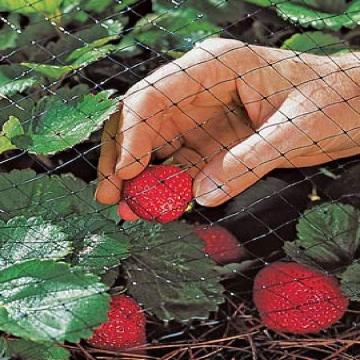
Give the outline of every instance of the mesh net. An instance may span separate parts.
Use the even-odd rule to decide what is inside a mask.
[[[359,350],[359,281],[360,201],[359,197],[360,109],[360,1],[294,0],[0,0],[0,249],[0,359],[46,360],[81,359],[357,359]]]

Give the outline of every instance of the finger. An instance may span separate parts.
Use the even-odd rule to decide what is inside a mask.
[[[199,204],[206,206],[216,206],[230,199],[243,191],[274,169],[278,167],[287,167],[295,165],[293,159],[306,153],[315,146],[313,139],[305,134],[300,127],[318,117],[319,112],[314,111],[301,95],[296,94],[291,98],[289,98],[277,112],[254,134],[228,151],[214,158],[195,179],[194,186],[194,193]]]
[[[115,136],[118,126],[119,118],[119,114],[118,112],[110,116],[110,119],[106,122],[102,136],[100,156],[98,166],[98,185],[95,194],[95,199],[99,202],[105,204],[113,204],[118,202],[120,198],[121,180],[114,175],[114,171],[117,157],[117,153],[115,143]]]
[[[120,218],[126,221],[135,221],[139,219],[139,218],[131,209],[125,201],[120,201],[118,208],[118,214]]]
[[[151,132],[151,128],[144,122],[139,117],[136,113],[124,107],[122,115],[123,119],[122,129],[118,133],[116,138],[120,148],[120,153],[115,168],[116,174],[119,178],[126,179],[130,179],[141,173],[148,164],[151,158],[152,150],[152,143],[153,135]]]
[[[205,165],[205,161],[201,155],[197,152],[191,148],[183,147],[177,151],[172,155],[174,162],[174,163],[182,165],[193,178],[197,177],[196,176],[201,170]]]

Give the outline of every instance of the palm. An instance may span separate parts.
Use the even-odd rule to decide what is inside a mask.
[[[359,153],[359,137],[360,115],[359,86],[331,59],[307,55],[300,60],[293,52],[244,45],[240,42],[228,40],[212,40],[204,43],[173,63],[168,64],[132,87],[124,97],[120,118],[114,116],[105,133],[99,167],[100,178],[110,173],[114,193],[104,179],[98,199],[108,203],[118,201],[120,197],[121,180],[133,178],[149,163],[153,155],[162,158],[173,156],[177,162],[188,165],[190,173],[195,177],[194,190],[198,201],[204,205],[215,206],[238,194],[276,167],[308,166]],[[116,142],[110,139],[111,133],[116,133]],[[111,194],[104,200],[105,193]]]

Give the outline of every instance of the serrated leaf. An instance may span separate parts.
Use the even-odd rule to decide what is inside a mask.
[[[327,186],[325,190],[325,194],[331,199],[352,205],[356,207],[356,208],[360,208],[360,184],[359,180],[360,168],[360,163],[356,162],[353,166],[347,168],[341,176],[334,181],[333,181]]]
[[[56,14],[59,10],[60,5],[63,0],[0,0],[0,11],[4,11],[15,12],[23,14],[35,13],[38,12],[50,15]]]
[[[71,354],[68,350],[62,347],[56,345],[52,343],[38,343],[21,339],[16,340],[12,340],[8,341],[8,350],[12,357],[19,358],[25,360],[66,360],[70,359]]]
[[[46,220],[53,220],[64,228],[68,223],[70,227],[77,223],[79,230],[82,229],[83,236],[88,234],[87,230],[94,231],[107,224],[106,220],[116,220],[116,207],[112,206],[104,206],[97,203],[94,199],[95,186],[87,183],[69,174],[59,176],[55,175],[49,176],[42,174],[37,175],[34,170],[14,170],[8,173],[3,173],[0,177],[0,218],[6,221],[15,216],[22,215],[27,217],[36,216],[41,216]]]
[[[18,92],[20,93],[24,91],[35,84],[39,81],[34,77],[28,77],[25,72],[20,70],[19,67],[13,66],[4,65],[0,67],[0,97],[10,96]]]
[[[84,5],[84,10],[88,11],[92,11],[96,13],[101,13],[106,10],[106,8],[110,6],[112,4],[112,0],[87,0],[85,4]]]
[[[16,147],[11,141],[14,137],[19,136],[24,134],[24,131],[18,118],[14,117],[15,116],[10,116],[7,122],[5,122],[0,133],[0,154],[4,152],[12,149],[16,149]]]
[[[341,287],[344,294],[353,301],[360,301],[360,261],[356,260],[340,275],[341,281]]]
[[[0,271],[0,329],[7,332],[31,341],[68,341],[76,343],[82,338],[90,338],[93,329],[106,320],[107,316],[109,297],[105,292],[107,288],[101,284],[96,276],[83,273],[81,269],[71,268],[66,263],[60,263],[50,260],[30,260],[6,268]]]
[[[76,49],[69,54],[66,59],[67,64],[61,65],[43,64],[24,62],[21,65],[29,68],[41,74],[53,79],[59,79],[72,71],[80,69],[85,67],[92,63],[102,59],[109,55],[112,52],[116,51],[117,47],[113,45],[105,45],[113,40],[117,39],[120,35],[113,35],[98,39],[82,47]]]
[[[7,19],[7,23],[1,28],[0,33],[0,50],[5,50],[9,48],[12,48],[16,46],[16,42],[18,37],[21,32],[19,22],[20,19],[18,14],[10,14]]]
[[[41,56],[37,57],[37,61],[25,61],[20,64],[51,79],[59,79],[76,70],[81,69],[96,61],[100,60],[112,52],[117,51],[117,47],[112,45],[106,45],[109,41],[118,39],[123,28],[124,21],[119,20],[111,19],[102,21],[95,25],[84,30],[69,34],[65,34],[62,38],[55,42],[47,44],[47,51],[54,55],[55,62],[49,63],[49,56],[44,58]]]
[[[301,5],[305,5],[311,8],[327,12],[334,13],[340,13],[346,10],[346,0],[294,0],[290,0],[291,2],[300,4]]]
[[[61,99],[57,98],[49,103],[35,125],[25,134],[31,138],[31,143],[22,148],[32,153],[43,154],[52,154],[69,148],[87,139],[91,133],[98,129],[109,116],[117,110],[118,99],[107,99],[108,93],[105,91],[94,95],[89,94],[84,96],[78,102],[71,104],[64,103]]]
[[[306,52],[315,54],[320,55],[327,55],[341,52],[342,53],[350,51],[345,41],[336,36],[326,33],[319,31],[314,32],[309,32],[299,33],[294,35],[288,39],[283,43],[282,48],[302,52]]]
[[[94,274],[102,274],[119,265],[121,261],[125,259],[129,256],[128,242],[128,238],[114,229],[112,233],[93,234],[86,236],[83,242],[81,250],[76,255],[74,262],[76,265],[81,267]]]
[[[245,15],[247,15],[249,9],[246,6],[243,1],[233,0],[205,0],[201,1],[195,0],[176,0],[176,2],[169,1],[165,0],[153,0],[153,3],[159,5],[165,9],[173,10],[177,8],[193,8],[199,11],[202,16],[208,21],[214,24],[227,24],[237,22]]]
[[[244,0],[247,2],[256,5],[264,7],[267,7],[275,5],[279,0]]]
[[[127,48],[131,43],[135,46],[138,42],[157,51],[166,51],[170,49],[175,50],[188,50],[192,48],[195,42],[213,36],[217,36],[221,30],[218,26],[209,22],[202,18],[202,14],[196,10],[191,8],[182,8],[170,10],[157,5],[155,13],[150,14],[144,17],[137,23],[132,32],[124,37],[123,44],[125,43]]]
[[[193,234],[191,226],[181,223],[174,222],[166,225],[154,224],[138,221],[139,222],[124,225],[125,234],[130,238],[130,249],[131,257],[123,264],[128,277],[128,290],[143,306],[161,319],[167,321],[174,319],[181,321],[187,321],[194,318],[206,319],[211,311],[216,311],[219,304],[223,302],[223,287],[219,282],[221,277],[214,268],[214,262],[203,253],[203,242]]]
[[[117,39],[119,35],[111,35],[113,36],[108,36],[94,41],[84,46],[73,51],[66,59],[69,62],[78,61],[80,64],[82,61],[78,59],[80,59],[90,52],[98,50],[99,52],[101,49],[101,47],[105,45],[111,41]]]
[[[268,0],[246,0],[246,2],[265,7],[273,7],[277,12],[280,17],[293,23],[298,24],[304,27],[311,27],[320,30],[326,29],[330,30],[337,31],[344,27],[352,29],[356,27],[360,22],[360,0],[354,0],[350,2],[344,12],[337,13],[327,12],[330,10],[335,10],[333,1],[331,7],[317,6],[306,6],[315,4],[312,2],[302,0],[300,1]],[[342,7],[338,7],[338,11],[342,10]]]
[[[76,66],[66,65],[60,65],[42,64],[26,62],[22,62],[21,65],[26,67],[36,72],[46,76],[53,79],[59,79],[67,74],[72,71],[77,69],[77,67]]]
[[[0,337],[0,360],[10,360],[8,349],[8,344],[5,338],[4,337]]]
[[[343,268],[346,265],[351,264],[360,243],[360,211],[349,205],[338,203],[326,203],[306,211],[300,219],[297,225],[297,239],[293,242],[286,242],[284,246],[284,250],[293,260],[325,270],[335,270]]]
[[[344,13],[338,14],[329,13],[311,9],[300,5],[288,2],[283,2],[276,5],[276,9],[279,16],[281,16],[284,20],[288,20],[296,24],[299,24],[304,27],[312,27],[319,30],[327,29],[337,31],[343,27],[350,28],[355,28],[360,22],[360,0],[353,0]]]
[[[55,260],[63,258],[70,253],[72,246],[69,237],[57,226],[45,221],[40,217],[26,218],[22,216],[11,219],[6,223],[0,219],[0,269],[7,266],[26,260],[35,259],[51,259]]]

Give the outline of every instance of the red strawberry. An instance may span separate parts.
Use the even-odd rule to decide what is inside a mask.
[[[278,331],[295,333],[299,334],[314,333],[329,327],[341,318],[344,314],[348,305],[348,300],[342,293],[337,281],[334,277],[325,275],[316,270],[293,262],[289,263],[281,262],[277,262],[266,267],[257,274],[254,285],[253,294],[254,302],[265,325],[274,330]]]
[[[210,256],[215,262],[222,264],[237,261],[245,256],[245,251],[236,238],[226,229],[222,227],[217,225],[211,226],[199,225],[194,228],[195,234],[201,238],[205,243],[204,252]]]
[[[94,332],[92,338],[87,341],[91,344],[96,347],[117,351],[126,350],[130,348],[145,344],[146,340],[145,326],[146,320],[143,311],[136,301],[130,297],[125,295],[118,295],[112,297],[108,314],[108,320],[97,328]]]
[[[169,165],[148,166],[141,174],[134,178],[125,182],[124,187],[124,199],[135,214],[143,219],[151,221],[156,221],[160,223],[167,223],[176,219],[184,213],[189,203],[192,199],[192,179],[189,174],[175,166]]]

